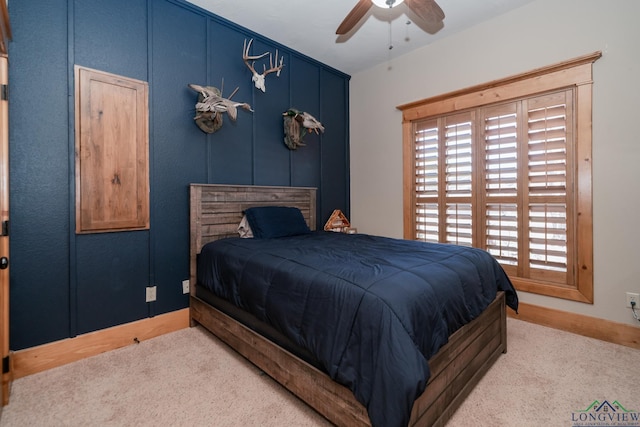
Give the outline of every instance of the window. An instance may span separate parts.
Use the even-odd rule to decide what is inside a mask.
[[[519,290],[593,303],[591,175],[591,141],[592,63],[602,55],[597,53],[506,79],[398,107],[403,113],[405,238],[478,247],[487,250],[499,261]]]

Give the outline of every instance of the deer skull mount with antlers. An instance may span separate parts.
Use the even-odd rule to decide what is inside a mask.
[[[266,52],[260,55],[251,56],[249,53],[253,39],[249,39],[249,43],[245,38],[243,46],[243,61],[252,73],[252,80],[256,88],[260,89],[262,92],[266,92],[265,81],[265,76],[276,71],[276,77],[279,77],[281,71],[284,66],[283,62],[284,58],[283,55],[278,61],[278,51],[276,48],[275,55],[276,65],[273,64],[273,57],[270,52]],[[271,68],[267,69],[265,64],[263,64],[263,71],[261,74],[257,72],[254,67],[255,61],[264,57],[269,55],[269,62]]]

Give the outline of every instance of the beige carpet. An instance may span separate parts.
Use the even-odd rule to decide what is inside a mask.
[[[13,385],[10,405],[4,408],[0,420],[0,427],[19,426],[326,426],[328,422],[207,332],[199,328],[190,328],[15,381]],[[640,351],[574,335],[508,318],[508,353],[501,357],[452,418],[447,426],[572,426],[572,414],[585,409],[594,401],[617,401],[628,410],[640,412]]]

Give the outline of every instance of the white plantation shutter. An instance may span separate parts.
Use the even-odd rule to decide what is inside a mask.
[[[507,270],[507,266],[516,266],[518,263],[518,206],[514,203],[488,203],[486,206],[486,250],[494,256]]]
[[[483,111],[484,120],[483,124],[484,146],[484,182],[485,196],[484,223],[485,249],[506,267],[518,265],[518,175],[518,132],[516,106],[515,102],[510,104],[488,108]]]
[[[568,90],[417,122],[415,126],[415,238],[419,240],[481,247],[493,255],[511,275],[554,283],[570,283],[568,232],[570,228],[569,212],[573,210],[570,195],[572,143],[572,93]]]
[[[568,257],[568,233],[570,222],[568,212],[572,210],[572,194],[571,190],[573,163],[573,142],[572,91],[563,91],[549,95],[529,99],[524,102],[527,113],[527,165],[527,206],[528,234],[527,239],[529,276],[547,281],[562,283],[573,283],[567,273],[570,269]]]
[[[533,269],[538,269],[562,272],[566,273],[567,269],[567,216],[566,214],[567,208],[565,204],[541,203],[538,204],[532,203],[528,205],[529,231],[528,241],[529,247],[529,266]]]
[[[472,231],[473,221],[472,211],[473,157],[472,149],[474,133],[473,128],[473,116],[470,112],[447,117],[444,120],[444,169],[445,185],[443,195],[445,199],[444,208],[444,216],[446,220],[446,230],[444,242],[467,246],[472,246],[473,235]]]
[[[446,238],[445,242],[465,246],[472,246],[472,225],[473,221],[472,214],[472,205],[469,203],[446,203]]]
[[[398,106],[403,114],[403,181],[404,237],[429,242],[448,243],[483,248],[499,261],[516,287],[520,290],[589,303],[593,302],[592,129],[593,64],[601,55],[600,51],[595,53],[513,76]]]
[[[473,133],[472,114],[466,113],[437,120],[431,120],[417,123],[415,131],[415,174],[416,206],[415,213],[416,239],[431,242],[445,242],[468,246],[472,245],[472,229],[473,223],[472,206],[473,194],[472,189],[473,157],[472,153]],[[444,139],[442,145],[440,139]]]
[[[438,159],[439,145],[437,120],[431,120],[418,123],[415,133],[415,186],[416,204],[415,208],[416,228],[416,238],[421,241],[438,242],[439,238],[438,187],[439,182],[438,175]]]

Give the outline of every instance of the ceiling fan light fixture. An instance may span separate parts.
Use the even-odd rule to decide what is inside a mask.
[[[381,8],[390,8],[395,7],[399,5],[405,1],[403,0],[371,0],[375,5]]]

